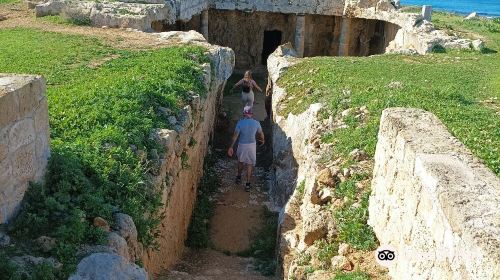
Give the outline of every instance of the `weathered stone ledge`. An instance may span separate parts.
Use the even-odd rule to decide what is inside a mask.
[[[203,81],[206,89],[206,95],[202,96],[195,94],[191,97],[191,102],[182,109],[174,118],[170,118],[174,126],[173,130],[164,129],[154,131],[151,136],[158,140],[166,150],[159,158],[151,178],[155,187],[163,189],[163,202],[165,206],[161,211],[164,217],[160,226],[159,250],[149,250],[143,254],[142,260],[147,271],[153,275],[160,272],[174,264],[184,251],[184,243],[187,236],[187,231],[196,197],[198,183],[203,173],[203,165],[209,141],[212,137],[217,110],[222,99],[222,94],[226,81],[232,73],[235,59],[234,53],[231,49],[208,44],[200,33],[193,31],[188,32],[170,32],[154,34],[161,41],[198,45],[206,48],[210,63],[200,65],[204,71]]]
[[[47,99],[45,95],[45,80],[41,76],[10,74],[0,74],[0,224],[6,223],[13,218],[19,209],[21,202],[30,182],[38,182],[42,180],[45,172],[48,158],[50,154],[48,112]]]
[[[369,224],[373,227],[381,244],[389,245],[397,251],[397,260],[390,269],[390,275],[395,279],[498,279],[500,275],[500,180],[454,137],[448,131],[438,118],[432,114],[419,109],[391,108],[384,111],[382,115],[375,158],[375,164],[369,210],[370,214]]]

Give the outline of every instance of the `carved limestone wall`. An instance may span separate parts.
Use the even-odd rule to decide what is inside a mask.
[[[216,115],[226,81],[231,76],[234,65],[234,53],[231,49],[208,44],[201,34],[193,31],[187,32],[174,32],[158,33],[159,40],[164,41],[198,45],[206,48],[210,63],[203,64],[204,73],[203,80],[207,92],[203,95],[192,95],[190,104],[185,106],[181,112],[176,115],[171,114],[176,123],[173,130],[163,129],[154,131],[151,136],[157,140],[165,149],[164,153],[160,154],[155,163],[156,168],[151,171],[151,179],[156,187],[163,189],[163,201],[165,207],[161,210],[163,217],[159,230],[159,246],[158,250],[151,249],[143,253],[142,258],[146,270],[153,275],[163,271],[175,263],[183,252],[185,247],[184,243],[187,237],[187,231],[196,197],[198,184],[203,172],[203,165],[209,142],[213,132]]]
[[[45,81],[43,77],[39,76],[0,74],[0,223],[7,223],[16,214],[25,193],[31,181],[37,182],[43,179],[50,151],[49,142],[49,131],[47,99],[45,95]]]
[[[53,0],[27,0],[30,7],[34,7],[36,16],[61,14],[67,18],[87,22],[94,26],[101,26],[138,29],[144,31],[184,31],[193,30],[198,31],[215,43],[226,42],[227,38],[250,37],[248,41],[235,40],[223,45],[242,49],[245,54],[242,60],[258,60],[261,53],[255,54],[257,49],[262,48],[262,31],[278,30],[283,33],[281,43],[291,42],[295,44],[299,57],[321,55],[360,56],[394,52],[417,53],[424,54],[430,52],[436,44],[448,48],[479,49],[483,46],[481,41],[473,43],[469,40],[447,35],[444,31],[435,29],[431,23],[423,19],[421,15],[400,12],[389,0],[320,0],[316,1],[290,0],[269,1],[265,0],[250,1],[234,0],[130,0],[97,2],[93,1]],[[221,33],[216,27],[223,25],[219,22],[225,22],[228,28]],[[256,64],[247,64],[242,68],[253,68]],[[284,20],[287,25],[280,28]],[[35,3],[41,1],[46,3]]]
[[[286,117],[280,114],[283,102],[289,97],[284,89],[277,84],[279,77],[291,66],[300,60],[295,57],[296,53],[289,44],[279,47],[268,59],[268,70],[273,92],[272,108],[274,121],[272,138],[273,144],[274,181],[270,190],[270,197],[275,207],[281,209],[278,224],[278,237],[279,243],[277,251],[278,265],[278,275],[284,279],[306,279],[304,268],[300,263],[300,256],[305,253],[317,256],[313,245],[315,241],[332,239],[336,232],[336,228],[332,213],[327,207],[322,207],[327,203],[318,197],[319,188],[317,181],[318,174],[326,167],[319,162],[325,150],[325,146],[321,144],[317,146],[316,141],[319,137],[321,129],[325,127],[318,115],[323,105],[318,103],[313,104],[303,113],[296,115],[290,113]],[[316,271],[308,279],[333,279],[325,276],[325,271]]]
[[[379,131],[369,208],[369,221],[382,245],[388,245],[396,250],[396,260],[389,270],[391,276],[395,279],[499,279],[500,275],[500,180],[454,137],[447,130],[437,117],[432,114],[419,109],[391,108],[383,112]]]

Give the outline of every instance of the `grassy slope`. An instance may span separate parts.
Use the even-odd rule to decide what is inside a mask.
[[[365,58],[327,57],[308,58],[285,73],[278,83],[286,89],[292,99],[288,99],[281,111],[281,115],[304,112],[313,102],[321,102],[327,106],[323,116],[336,115],[345,109],[367,106],[369,113],[368,122],[362,125],[353,117],[343,118],[350,127],[322,135],[322,141],[335,143],[333,153],[346,159],[344,165],[348,166],[351,162],[346,155],[355,148],[365,149],[370,156],[374,155],[380,116],[383,109],[398,106],[423,108],[434,113],[443,121],[450,131],[489,166],[496,174],[500,174],[500,119],[499,115],[500,83],[500,56],[493,51],[500,51],[500,22],[477,20],[465,22],[459,17],[447,14],[436,13],[432,16],[437,26],[474,39],[480,37],[487,43],[487,53],[450,51],[446,53],[421,56],[384,55]],[[339,186],[335,191],[335,196],[348,201],[339,209],[331,207],[338,225],[339,235],[331,244],[317,245],[322,251],[340,242],[346,242],[355,248],[361,250],[374,250],[377,244],[373,231],[366,223],[368,216],[368,200],[369,190],[360,190],[355,183],[370,180],[370,174],[358,174]],[[335,279],[369,279],[369,275],[363,272],[337,274]],[[393,82],[400,82],[401,87],[397,86],[388,87]],[[493,99],[494,104],[482,102]]]
[[[493,106],[486,106],[483,102],[488,99],[500,97],[500,57],[497,53],[483,54],[476,52],[465,52],[449,51],[445,54],[434,54],[423,56],[384,55],[365,58],[339,58],[327,57],[309,58],[289,70],[279,82],[296,98],[289,101],[283,113],[291,112],[298,113],[304,111],[312,102],[324,102],[328,107],[328,114],[335,114],[347,108],[367,106],[370,113],[370,118],[366,126],[357,126],[354,119],[348,129],[338,130],[334,134],[324,136],[322,140],[335,142],[337,151],[344,155],[356,148],[365,149],[370,155],[374,154],[380,114],[384,108],[400,106],[421,108],[433,112],[445,123],[449,130],[490,167],[496,174],[500,174],[500,119]],[[489,49],[500,50],[500,23],[491,23],[492,27],[483,23],[457,25],[462,22],[450,15],[439,17],[437,12],[435,17],[441,26],[443,21],[457,29],[465,29],[472,26],[471,30],[485,36]],[[389,88],[389,83],[397,81],[403,83],[401,88]],[[307,87],[314,88],[313,94],[305,94]],[[304,85],[299,85],[296,81],[305,80]],[[297,106],[297,99],[302,100]],[[311,75],[311,69],[315,74]]]
[[[0,72],[43,74],[47,78],[52,152],[46,185],[30,187],[23,210],[15,223],[12,235],[28,239],[46,235],[58,238],[58,245],[50,254],[55,255],[67,265],[63,274],[70,272],[76,260],[74,254],[78,244],[102,241],[103,234],[91,225],[92,217],[101,216],[111,221],[111,213],[114,206],[134,217],[142,241],[147,244],[153,244],[158,217],[155,213],[160,205],[160,197],[157,191],[151,189],[145,179],[148,167],[131,149],[131,144],[142,150],[157,148],[149,139],[151,128],[166,128],[165,117],[158,113],[158,106],[168,107],[175,111],[186,101],[190,91],[204,95],[199,64],[207,61],[203,49],[196,47],[174,47],[142,52],[115,50],[93,38],[44,32],[26,29],[0,30]],[[116,58],[95,68],[96,62],[110,56]]]

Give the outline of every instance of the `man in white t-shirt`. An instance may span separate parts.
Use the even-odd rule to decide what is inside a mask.
[[[232,139],[231,145],[228,150],[228,154],[231,158],[235,152],[233,148],[239,136],[237,152],[238,162],[238,171],[235,182],[240,183],[242,172],[246,164],[246,181],[245,190],[250,192],[250,181],[253,169],[256,163],[256,135],[263,146],[265,142],[264,135],[260,123],[256,120],[252,118],[253,114],[251,106],[245,106],[243,112],[244,118],[237,123]]]

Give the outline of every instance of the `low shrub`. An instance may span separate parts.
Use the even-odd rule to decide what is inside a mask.
[[[370,277],[368,273],[360,271],[356,271],[352,272],[341,272],[336,275],[332,280],[370,280]]]
[[[372,250],[377,247],[377,243],[375,235],[372,228],[367,224],[368,216],[368,203],[369,193],[365,193],[362,198],[360,203],[355,207],[353,203],[346,203],[341,210],[333,212],[338,226],[338,237],[339,241],[348,243],[354,248],[362,250]]]

